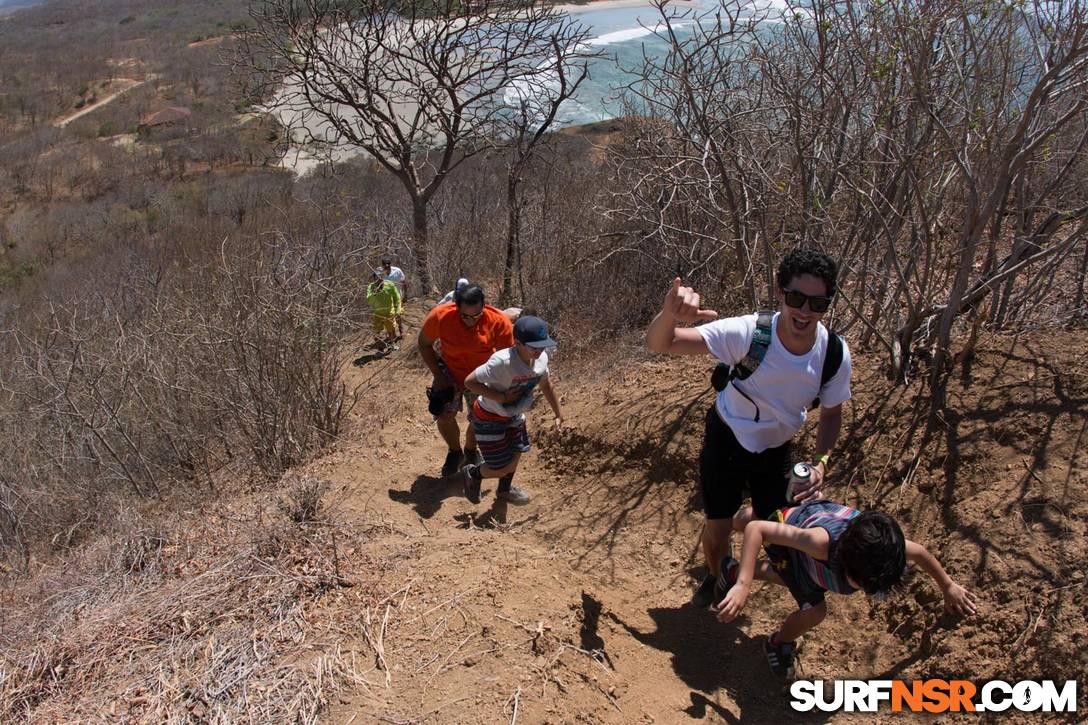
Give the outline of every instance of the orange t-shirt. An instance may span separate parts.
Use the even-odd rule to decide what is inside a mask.
[[[513,326],[503,312],[489,305],[484,305],[482,315],[473,327],[466,327],[459,316],[456,303],[446,303],[434,307],[424,321],[422,331],[429,339],[441,341],[441,356],[456,383],[461,386],[468,374],[487,361],[494,352],[514,345]]]

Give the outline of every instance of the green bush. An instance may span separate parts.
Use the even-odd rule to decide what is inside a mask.
[[[17,285],[23,280],[32,276],[36,271],[36,267],[35,263],[29,261],[25,261],[12,265],[0,262],[0,287],[5,287]]]

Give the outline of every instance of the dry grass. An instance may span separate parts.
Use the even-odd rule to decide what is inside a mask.
[[[380,654],[380,623],[370,613],[379,566],[354,552],[363,530],[328,518],[300,524],[252,505],[248,511],[196,516],[169,532],[136,530],[129,536],[99,543],[59,569],[42,573],[7,595],[9,616],[0,623],[0,721],[312,722],[343,688],[368,693],[376,659],[347,648],[351,642],[376,642]],[[320,484],[302,480],[293,490],[314,491]]]

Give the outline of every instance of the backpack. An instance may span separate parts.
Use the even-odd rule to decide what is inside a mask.
[[[753,374],[764,358],[771,342],[773,311],[759,311],[757,315],[756,329],[750,346],[744,358],[733,367],[723,362],[718,363],[711,376],[711,383],[716,391],[721,392],[732,381],[736,379],[743,380]],[[837,374],[843,360],[843,344],[840,336],[829,330],[828,345],[823,363],[821,374],[820,389]],[[820,399],[818,395],[808,407],[814,409],[819,406]]]

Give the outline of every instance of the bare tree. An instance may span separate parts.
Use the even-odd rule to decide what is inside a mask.
[[[442,0],[426,5],[378,0],[345,3],[332,0],[265,0],[253,8],[254,27],[244,32],[236,63],[250,73],[250,92],[279,113],[295,141],[334,157],[350,150],[363,150],[397,177],[410,197],[417,272],[424,288],[432,288],[428,259],[428,204],[437,189],[463,161],[489,147],[488,137],[496,130],[503,89],[547,75],[557,48],[563,52],[581,37],[573,22],[555,9],[526,2],[465,3],[460,0]]]
[[[588,63],[596,54],[589,51],[586,42],[590,31],[582,26],[567,26],[568,33],[561,38],[552,38],[553,56],[547,64],[540,66],[545,73],[514,84],[505,94],[511,106],[508,111],[497,115],[500,148],[505,151],[506,169],[506,202],[507,216],[506,245],[500,299],[508,299],[512,292],[512,282],[515,264],[520,266],[521,252],[521,218],[525,203],[522,187],[526,171],[545,145],[547,134],[560,118],[563,105],[574,97],[579,87],[589,74]]]
[[[653,34],[670,47],[666,56],[647,54],[627,92],[628,116],[639,119],[629,131],[627,144],[616,148],[618,190],[609,215],[621,221],[640,253],[657,260],[667,274],[679,274],[695,280],[727,279],[741,286],[750,305],[758,299],[752,260],[764,225],[760,188],[773,180],[759,167],[747,163],[758,147],[766,148],[766,117],[758,65],[749,63],[749,49],[755,46],[762,16],[747,14],[745,1],[724,0],[713,12],[675,14],[666,2],[655,2],[661,19]],[[733,264],[722,266],[725,249],[733,251]]]
[[[750,278],[760,272],[771,286],[773,252],[798,244],[824,246],[845,263],[837,328],[861,327],[861,347],[877,344],[888,354],[890,374],[902,380],[910,373],[912,348],[932,347],[931,384],[935,409],[940,407],[951,342],[965,313],[973,317],[964,356],[985,324],[1001,327],[1023,321],[1040,302],[1051,316],[1057,308],[1046,298],[1063,267],[1074,267],[1077,246],[1088,232],[1085,187],[1088,139],[1088,18],[1084,2],[999,4],[978,0],[964,2],[843,4],[829,0],[788,7],[769,23],[731,0],[685,30],[663,9],[656,35],[670,45],[665,59],[648,57],[630,94],[645,119],[634,121],[627,145],[616,148],[620,186],[611,213],[625,223],[631,252],[659,258],[726,295],[742,283],[746,303],[757,302]],[[734,263],[721,270],[726,286],[716,286],[711,261],[731,245]],[[1076,269],[1064,273],[1076,283]]]

